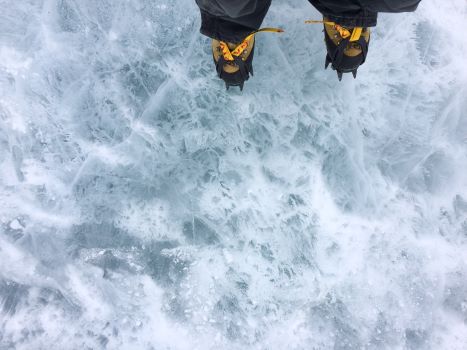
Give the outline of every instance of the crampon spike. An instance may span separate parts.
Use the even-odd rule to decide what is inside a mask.
[[[254,76],[253,69],[252,65],[250,68],[250,72],[251,76]]]
[[[230,86],[226,81],[225,86],[226,84],[226,90],[228,91],[230,87]]]
[[[353,74],[354,79],[356,79],[357,73],[357,69],[356,69],[352,71],[352,76]]]
[[[337,71],[337,75],[340,82],[342,79],[343,73],[339,71]]]
[[[240,91],[243,91],[244,83],[245,82],[241,82],[239,86],[240,87]]]

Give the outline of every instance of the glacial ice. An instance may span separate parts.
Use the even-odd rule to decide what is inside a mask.
[[[2,0],[0,18],[0,349],[465,349],[467,345],[467,44],[465,33],[467,6],[465,0],[424,0],[414,14],[381,14],[373,35],[367,62],[360,68],[357,80],[346,75],[341,83],[332,71],[324,69],[324,46],[320,26],[305,25],[303,20],[320,18],[307,1],[274,0],[264,26],[283,26],[285,34],[258,34],[254,76],[242,91],[228,90],[214,74],[208,38],[199,35],[199,16],[194,0],[121,1],[99,0]]]

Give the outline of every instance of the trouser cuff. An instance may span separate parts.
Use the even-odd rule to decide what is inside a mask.
[[[214,16],[204,11],[201,11],[201,26],[200,30],[201,34],[205,35],[213,39],[223,41],[236,43],[241,42],[245,40],[243,39],[258,28],[252,28],[217,17]]]
[[[355,15],[339,15],[323,12],[323,16],[327,18],[327,19],[345,27],[372,27],[376,26],[377,22],[377,17],[378,13],[366,10],[362,10],[361,12]]]

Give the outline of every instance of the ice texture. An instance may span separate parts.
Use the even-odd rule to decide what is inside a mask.
[[[20,0],[0,0],[0,349],[449,349],[467,349],[467,42],[466,35],[467,3],[463,0],[423,0],[415,13],[381,14],[378,26],[373,29],[368,59],[355,80],[348,74],[340,83],[332,70],[324,70],[325,49],[320,25],[304,25],[304,21],[321,17],[306,1],[276,0],[263,25],[284,27],[285,34],[258,33],[253,76],[243,90],[226,90],[213,69],[209,38],[199,35],[200,18],[194,0]]]

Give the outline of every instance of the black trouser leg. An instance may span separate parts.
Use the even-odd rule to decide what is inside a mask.
[[[202,22],[200,31],[203,34],[214,39],[235,43],[240,42],[249,34],[253,31],[259,29],[272,1],[270,0],[195,0],[200,9]]]
[[[344,26],[355,27],[371,27],[376,25],[378,12],[389,12],[393,13],[400,12],[410,12],[416,9],[420,0],[309,0],[310,3],[321,13],[330,20]]]

